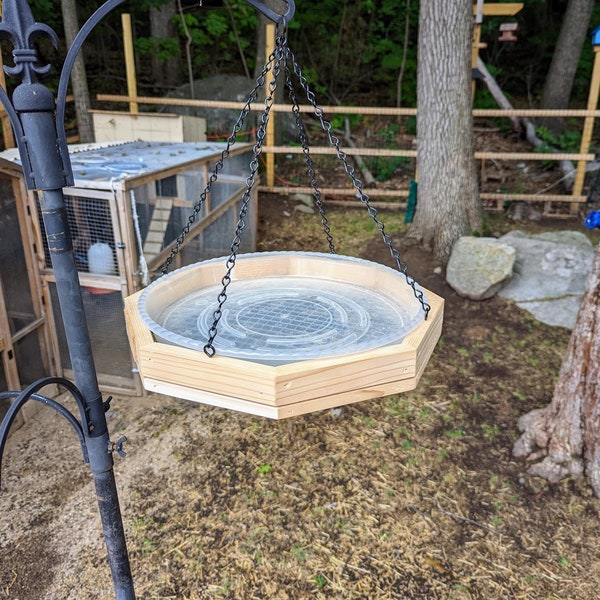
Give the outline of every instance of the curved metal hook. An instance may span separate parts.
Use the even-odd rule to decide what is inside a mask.
[[[0,393],[0,399],[14,399],[10,407],[0,425],[0,473],[3,454],[9,431],[16,418],[18,412],[28,400],[32,399],[42,403],[54,409],[68,421],[75,431],[80,441],[84,462],[89,462],[83,424],[88,422],[83,398],[78,388],[71,382],[65,379],[57,377],[48,377],[36,381],[21,392],[15,391],[4,392]],[[76,418],[70,411],[55,400],[37,393],[40,389],[51,384],[56,384],[65,388],[73,397],[79,409],[81,421]]]
[[[90,16],[73,41],[65,59],[60,77],[57,95],[57,104],[56,117],[59,146],[63,162],[69,168],[65,168],[68,185],[73,185],[73,178],[68,151],[66,132],[64,125],[67,90],[73,66],[77,56],[83,44],[90,33],[103,17],[126,0],[108,0]],[[285,0],[288,9],[284,14],[280,14],[270,9],[258,0],[244,0],[267,17],[276,23],[286,25],[293,17],[295,13],[295,5],[294,0]]]
[[[295,13],[295,5],[294,0],[285,0],[287,7],[286,13],[280,14],[269,8],[262,2],[258,0],[244,0],[251,5],[268,18],[277,24],[286,25],[293,17]]]
[[[64,126],[67,90],[74,63],[81,48],[88,36],[98,23],[111,11],[119,5],[125,2],[125,0],[108,0],[91,15],[77,34],[70,47],[64,62],[60,77],[57,93],[57,107],[56,114],[57,132],[61,155],[65,165],[69,165],[67,176],[68,185],[73,185],[73,176],[70,167],[70,162],[66,137],[66,131]]]

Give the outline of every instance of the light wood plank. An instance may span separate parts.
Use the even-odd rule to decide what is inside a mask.
[[[482,12],[483,16],[513,16],[519,13],[523,9],[524,3],[484,3]],[[477,8],[477,4],[473,4],[473,14],[476,14]]]
[[[134,355],[146,389],[195,401],[272,418],[282,418],[414,389],[418,382],[441,334],[443,315],[443,299],[426,290],[427,298],[431,307],[428,319],[408,334],[400,344],[340,357],[300,361],[283,365],[273,366],[221,356],[209,358],[201,351],[156,342],[152,334],[142,322],[137,309],[140,292],[126,299],[125,310],[127,329]]]
[[[164,237],[169,221],[173,205],[172,198],[157,198],[155,201],[155,206],[153,211],[148,233],[143,248],[143,252],[148,262],[150,262],[160,253],[163,248],[164,241]]]

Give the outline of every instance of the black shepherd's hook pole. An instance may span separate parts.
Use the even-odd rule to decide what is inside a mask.
[[[113,470],[113,450],[122,455],[122,438],[114,444],[110,441],[105,413],[110,400],[104,402],[99,388],[67,217],[63,188],[74,184],[64,125],[66,94],[72,68],[76,57],[88,35],[102,18],[125,0],[106,0],[88,20],[80,30],[69,50],[62,69],[56,101],[49,89],[39,81],[50,71],[50,66],[41,62],[34,43],[40,38],[48,38],[56,48],[59,39],[51,27],[35,22],[27,0],[3,0],[0,38],[12,43],[14,66],[4,67],[6,74],[19,82],[12,93],[12,101],[0,85],[0,102],[7,112],[13,128],[28,189],[37,191],[40,205],[75,383],[56,377],[40,379],[22,392],[13,391],[0,393],[0,399],[12,399],[12,404],[0,426],[0,463],[10,427],[21,407],[29,400],[41,402],[55,410],[71,424],[79,437],[85,462],[89,463],[93,476],[115,593],[116,600],[136,600]],[[48,384],[56,384],[67,389],[79,408],[79,420],[57,401],[41,395],[40,390]],[[292,18],[295,8],[293,0],[285,0],[286,10],[284,14],[276,13],[259,0],[245,0],[275,22],[285,24]]]
[[[57,47],[57,34],[47,25],[36,23],[26,0],[4,0],[0,36],[12,42],[14,66],[5,67],[6,74],[20,82],[14,90],[11,101],[4,90],[0,91],[0,99],[11,120],[28,188],[38,192],[44,226],[56,281],[56,286],[75,382],[69,390],[80,406],[81,427],[85,449],[93,476],[116,598],[120,600],[133,600],[135,596],[113,468],[113,445],[110,441],[105,414],[106,407],[99,389],[70,234],[62,187],[72,184],[72,172],[65,138],[63,121],[57,123],[56,114],[64,115],[64,97],[59,97],[59,110],[51,92],[40,80],[51,67],[41,63],[35,45],[37,38],[47,38]],[[70,49],[61,78],[61,91],[66,88],[73,60],[86,36],[100,18],[124,0],[112,0],[104,4],[82,29],[82,34]],[[28,399],[40,400],[36,393],[40,387],[35,385],[16,401],[11,415]],[[6,422],[0,427],[4,439],[11,422]]]

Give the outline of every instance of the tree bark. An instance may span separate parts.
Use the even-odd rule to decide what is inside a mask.
[[[454,244],[459,237],[481,229],[483,220],[473,152],[471,81],[471,64],[472,5],[462,0],[439,2],[435,0],[422,0],[420,5],[417,92],[417,141],[418,198],[415,217],[408,234],[432,249],[436,259],[447,262]]]
[[[513,454],[532,463],[528,470],[530,474],[545,478],[551,482],[556,482],[567,476],[575,477],[586,476],[596,496],[600,498],[600,243],[596,249],[591,273],[586,284],[586,288],[551,402],[547,407],[531,411],[520,418],[518,426],[522,434],[513,447]]]
[[[75,106],[79,137],[79,141],[86,143],[94,141],[93,119],[90,112],[91,108],[84,58],[82,49],[76,59],[73,66],[71,77],[73,90],[75,101]],[[65,33],[65,37],[68,47],[70,47],[79,30],[79,26],[77,14],[77,9],[75,0],[61,0],[61,6]]]
[[[546,109],[568,109],[575,74],[583,45],[586,37],[595,0],[569,0],[549,70],[546,78],[542,95],[541,108]],[[557,136],[565,129],[565,120],[560,118],[549,118],[539,121]]]
[[[169,0],[159,7],[153,7],[149,9],[151,37],[158,39],[166,39],[173,38],[178,39],[178,34],[176,25],[174,19],[177,13],[177,9],[176,0]],[[181,81],[181,72],[179,58],[175,56],[164,59],[159,58],[158,53],[154,53],[151,58],[152,78],[157,88],[162,89],[171,89],[177,86]]]

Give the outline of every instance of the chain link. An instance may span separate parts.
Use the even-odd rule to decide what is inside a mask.
[[[208,332],[208,340],[203,349],[206,355],[210,357],[215,355],[214,341],[218,332],[218,326],[223,313],[223,306],[227,299],[227,290],[231,282],[231,275],[236,263],[237,255],[241,242],[241,235],[245,226],[245,218],[248,211],[252,189],[256,181],[256,174],[259,168],[259,160],[266,135],[266,128],[270,117],[270,113],[274,100],[274,95],[277,85],[277,79],[281,71],[281,62],[285,60],[287,40],[286,35],[277,35],[275,48],[270,56],[267,64],[272,75],[267,87],[267,95],[264,102],[264,109],[261,115],[261,121],[256,134],[256,142],[253,147],[253,157],[250,163],[250,174],[246,180],[246,190],[242,196],[239,216],[233,241],[230,247],[231,253],[226,263],[226,272],[221,281],[222,289],[217,299],[218,305],[213,314],[213,323]]]
[[[414,278],[409,274],[407,265],[401,260],[399,250],[394,246],[392,238],[386,233],[384,223],[379,219],[377,209],[371,205],[369,197],[364,191],[362,181],[355,175],[355,167],[349,163],[347,155],[341,148],[339,139],[333,134],[331,123],[325,119],[322,108],[318,105],[315,95],[310,88],[305,77],[302,72],[291,49],[287,48],[286,60],[292,62],[293,70],[297,77],[300,85],[304,91],[307,99],[313,108],[314,113],[321,125],[322,130],[326,133],[330,144],[335,148],[337,157],[341,162],[355,189],[359,199],[363,204],[374,223],[376,230],[380,232],[383,241],[388,248],[397,267],[413,290],[414,295],[421,305],[427,319],[431,307],[425,300],[424,292],[418,287]]]
[[[246,188],[241,198],[241,205],[235,232],[230,248],[230,254],[225,265],[226,271],[221,280],[222,288],[217,298],[218,305],[213,314],[213,323],[208,332],[208,339],[203,349],[209,358],[215,355],[214,341],[218,333],[219,325],[240,246],[246,218],[263,148],[278,78],[283,70],[300,143],[303,150],[304,161],[323,228],[331,254],[337,253],[326,215],[324,202],[318,185],[316,173],[310,152],[306,128],[302,119],[292,76],[295,75],[323,130],[326,134],[354,187],[358,198],[365,207],[377,230],[380,234],[399,270],[404,276],[424,310],[426,320],[431,306],[425,301],[424,294],[408,271],[407,265],[401,260],[399,252],[378,216],[377,210],[371,205],[369,197],[364,191],[362,182],[356,175],[354,166],[349,162],[347,154],[341,150],[339,139],[333,134],[331,123],[324,118],[324,113],[300,68],[293,53],[287,44],[286,30],[276,33],[276,44],[246,101],[212,173],[175,245],[165,263],[162,272],[166,274],[202,208],[211,189],[224,165],[249,113],[251,104],[258,99],[258,90],[264,87],[268,73],[272,76],[267,86],[266,95],[250,163],[250,173],[246,179]]]

